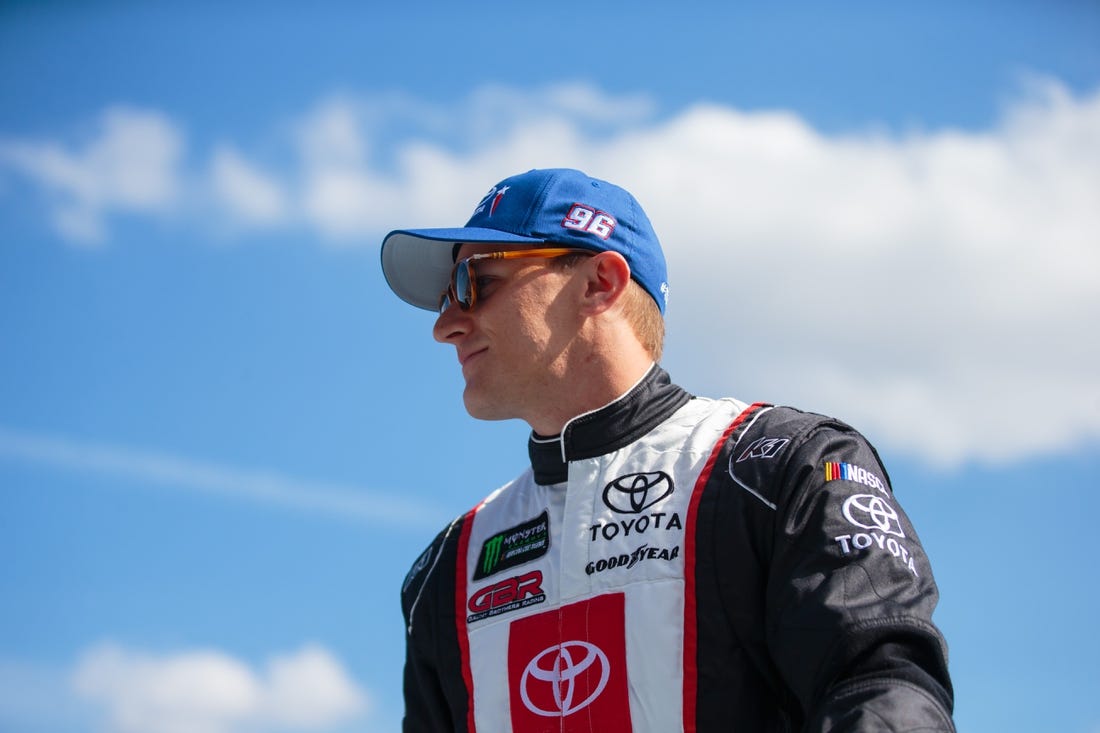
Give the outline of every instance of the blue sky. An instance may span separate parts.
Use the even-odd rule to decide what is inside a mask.
[[[0,731],[43,732],[397,731],[403,642],[397,590],[408,566],[441,524],[520,471],[526,462],[524,425],[474,422],[463,413],[455,355],[430,340],[431,315],[405,307],[383,287],[376,248],[389,228],[459,224],[492,182],[530,167],[569,165],[625,185],[645,204],[668,252],[672,289],[665,367],[691,392],[794,404],[850,420],[877,444],[933,561],[943,598],[936,618],[950,643],[960,730],[1100,732],[1093,525],[1100,503],[1100,345],[1089,334],[1100,317],[1100,15],[1095,2],[720,4],[559,3],[529,9],[481,4],[409,3],[378,10],[340,2],[309,11],[274,4],[5,3],[0,14],[0,537]]]

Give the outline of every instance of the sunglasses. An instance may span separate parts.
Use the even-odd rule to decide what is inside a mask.
[[[472,255],[456,262],[452,271],[449,287],[440,295],[438,312],[441,314],[456,302],[463,311],[470,310],[477,301],[477,276],[474,263],[483,260],[506,259],[541,258],[547,259],[573,255],[591,255],[596,254],[589,250],[574,248],[546,248],[540,249],[502,251]]]

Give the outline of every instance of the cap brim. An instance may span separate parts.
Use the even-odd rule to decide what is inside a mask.
[[[505,245],[523,245],[544,243],[542,239],[522,236],[487,228],[437,228],[439,229],[399,230],[391,232],[384,238],[381,250],[382,269],[388,285],[399,298],[414,306],[436,312],[441,293],[447,288],[454,263],[452,257],[454,245],[462,243],[491,243]]]

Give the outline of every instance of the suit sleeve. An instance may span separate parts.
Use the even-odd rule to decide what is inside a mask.
[[[951,715],[953,700],[945,644],[931,617],[939,596],[930,565],[915,530],[894,496],[885,470],[876,452],[862,436],[842,423],[827,422],[811,428],[792,451],[778,478],[770,563],[766,584],[766,644],[780,674],[802,706],[807,732],[852,733],[875,731],[954,731]]]
[[[465,729],[465,715],[456,715],[455,706],[465,700],[465,690],[455,688],[458,649],[455,636],[452,604],[454,555],[453,544],[448,542],[458,523],[458,519],[448,529],[441,533],[413,564],[403,584],[401,596],[406,635],[406,651],[403,675],[404,715],[402,726],[403,733],[449,733]]]

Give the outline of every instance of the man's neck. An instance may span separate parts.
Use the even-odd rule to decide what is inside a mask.
[[[632,360],[628,363],[607,364],[596,361],[590,362],[585,369],[574,371],[560,389],[551,390],[559,397],[536,414],[526,420],[536,435],[551,436],[559,434],[567,423],[578,416],[598,410],[623,396],[644,378],[653,365],[652,360]]]

